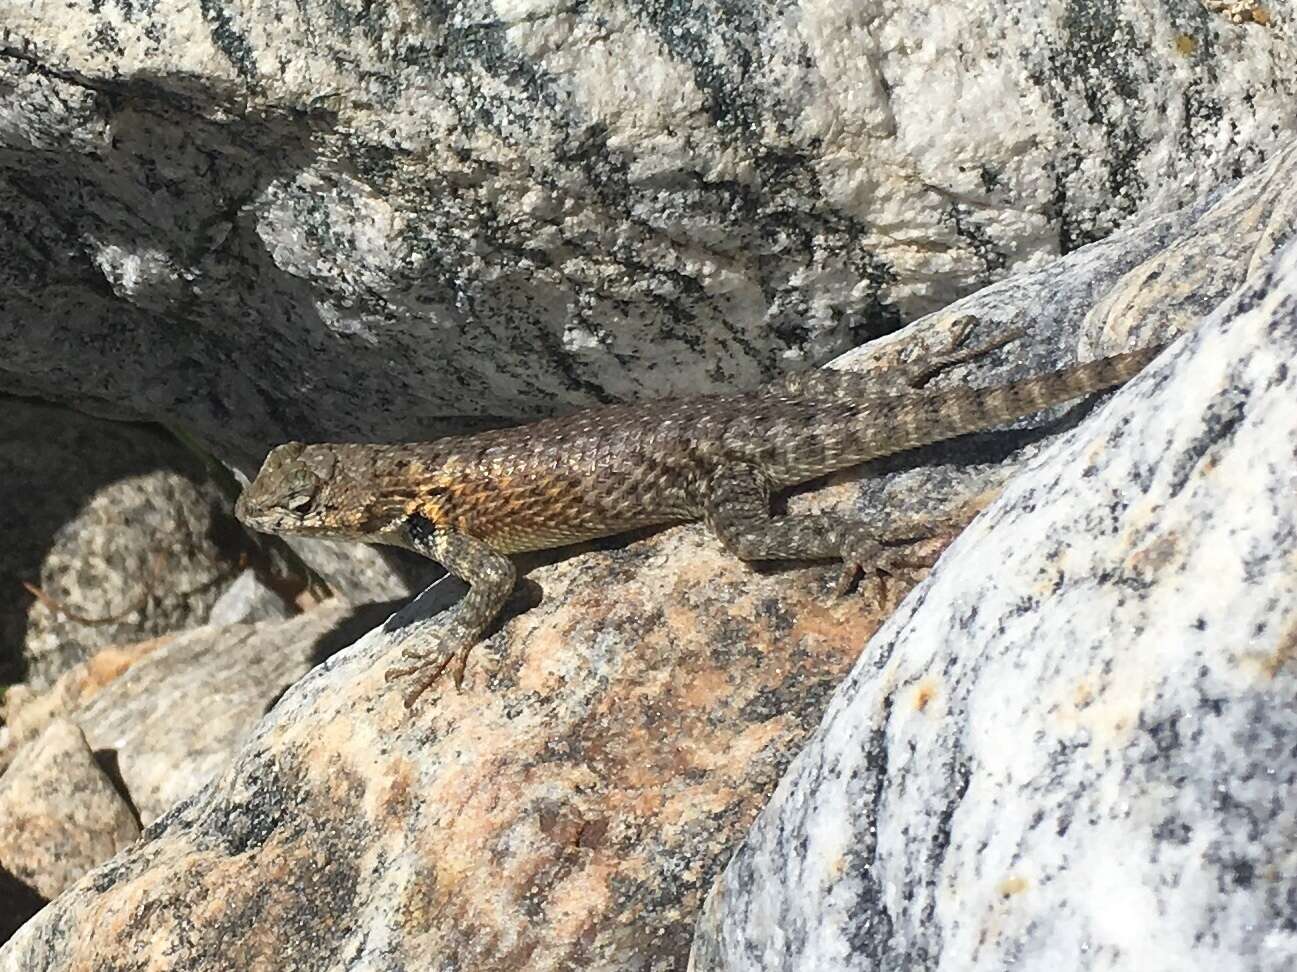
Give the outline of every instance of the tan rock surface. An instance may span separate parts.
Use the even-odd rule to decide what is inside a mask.
[[[0,866],[46,899],[52,899],[86,872],[132,842],[141,831],[134,812],[102,768],[78,726],[62,719],[54,721],[0,779]]]
[[[138,661],[171,640],[170,635],[133,644],[104,648],[65,672],[46,691],[38,692],[25,685],[10,686],[6,691],[3,700],[3,716],[7,732],[4,745],[0,752],[0,767],[8,766],[21,747],[35,738],[56,719],[87,703]]]
[[[125,955],[149,954],[148,969],[395,967],[481,969],[668,968],[688,953],[693,917],[712,879],[772,789],[798,743],[816,723],[824,700],[880,620],[870,593],[837,601],[827,596],[836,567],[755,573],[731,559],[695,525],[616,550],[592,553],[533,571],[545,601],[520,615],[518,597],[502,633],[472,655],[463,691],[443,690],[438,701],[408,714],[381,674],[399,651],[391,637],[376,631],[292,688],[217,782],[149,828],[145,841],[60,899],[57,918],[84,931],[51,940],[42,919],[18,933],[0,966],[41,952],[51,968],[98,967]],[[280,645],[263,644],[266,653],[293,647],[287,626],[279,627]]]
[[[205,627],[180,635],[139,662],[73,714],[94,748],[114,751],[123,781],[146,826],[178,801],[190,797],[215,774],[221,771],[279,695],[333,649],[327,648],[329,636],[354,610],[335,600],[289,620],[219,628]]]

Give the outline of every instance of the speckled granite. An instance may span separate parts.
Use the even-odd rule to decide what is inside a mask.
[[[113,751],[119,774],[143,823],[149,825],[178,801],[190,797],[226,768],[265,713],[286,690],[332,651],[349,642],[347,623],[356,610],[334,599],[286,620],[201,628],[177,636],[155,649],[67,715],[80,725],[93,748]]]
[[[1122,3],[861,3],[856,0],[660,3],[469,0],[432,4],[202,0],[6,0],[0,45],[0,389],[40,394],[85,408],[179,423],[247,470],[271,444],[294,438],[429,438],[462,416],[527,417],[593,401],[748,386],[781,370],[820,362],[990,282],[1187,202],[1260,165],[1297,126],[1297,68],[1291,15],[1239,24],[1193,0],[1128,0]]]
[[[755,574],[723,552],[698,527],[683,527],[622,549],[574,557],[532,574],[544,591],[544,603],[520,614],[523,597],[511,605],[501,633],[473,653],[462,693],[445,686],[440,699],[410,715],[382,677],[401,649],[378,629],[302,678],[239,746],[218,778],[148,827],[142,840],[62,894],[0,950],[2,972],[120,968],[146,953],[150,972],[337,969],[650,972],[685,966],[694,918],[713,877],[760,807],[864,640],[896,602],[829,598],[834,567]],[[298,620],[240,630],[235,644],[213,644],[178,692],[154,687],[167,706],[134,735],[103,692],[85,720],[106,738],[124,735],[123,773],[154,799],[188,783],[193,770],[225,761],[229,719],[206,750],[201,718],[208,707],[225,712],[226,678],[213,674],[227,657],[249,702],[280,654],[299,660],[312,643]],[[174,781],[162,773],[170,740],[193,749]],[[130,670],[118,683],[163,675],[161,651]],[[168,653],[175,660],[197,648],[197,633],[179,638]]]
[[[248,736],[249,726],[286,683],[357,633],[317,628],[322,614],[265,628],[190,635],[162,647],[170,669],[140,661],[92,702],[108,734],[151,754],[128,784],[159,806],[218,775],[153,824],[143,841],[65,892],[0,954],[3,971],[118,967],[147,953],[154,969],[417,969],[638,970],[683,968],[702,899],[874,629],[905,592],[904,580],[845,602],[825,601],[832,565],[752,571],[728,558],[696,524],[611,549],[563,553],[532,572],[495,633],[473,654],[463,694],[450,693],[409,721],[380,675],[397,649],[374,632],[310,671]],[[1021,342],[937,380],[988,384],[1188,329],[1235,287],[1265,277],[1270,257],[1295,225],[1291,140],[1240,184],[981,292],[852,357],[849,366],[887,376],[889,356],[941,345],[953,317],[975,312],[988,339],[1013,326],[1028,331]],[[838,477],[833,486],[792,497],[791,509],[834,503],[868,517],[974,508],[985,503],[1023,461],[1034,463],[1024,489],[1050,490],[1063,469],[1040,458],[1049,441],[1092,415],[1092,401],[1027,423],[1035,426],[954,443]],[[931,693],[917,688],[905,701],[936,716],[955,698],[942,669]],[[104,698],[119,683],[166,702],[142,716]],[[1036,547],[1017,537],[1007,554],[1000,544],[972,576],[991,576]],[[915,768],[903,781],[941,812],[945,778],[924,792]],[[400,402],[347,421],[406,421]],[[1007,901],[1030,876],[1009,872]],[[220,331],[213,328],[185,338],[198,348]],[[213,401],[195,393],[185,407],[205,408]],[[284,349],[269,343],[263,357],[273,361]],[[167,386],[149,386],[166,408]],[[962,779],[961,764],[935,770]],[[856,860],[844,842],[843,871]],[[299,376],[284,355],[283,376]]]
[[[1297,801],[1297,505],[1297,246],[1290,246],[1239,294],[1076,430],[1042,452],[950,549],[936,570],[874,638],[711,894],[698,926],[691,967],[696,972],[767,970],[1085,970],[1222,969],[1279,972],[1297,967]]]
[[[0,399],[0,684],[25,681],[38,690],[49,686],[60,674],[105,646],[125,644],[203,625],[214,602],[237,573],[237,563],[246,550],[242,530],[200,460],[158,429],[107,421],[34,401]],[[40,601],[22,586],[25,582],[39,588],[51,601]]]
[[[463,694],[450,692],[409,720],[381,677],[398,649],[378,631],[315,667],[248,737],[249,726],[276,691],[328,650],[351,641],[342,629],[327,634],[310,617],[201,639],[196,633],[161,648],[99,693],[91,704],[108,739],[122,738],[129,785],[151,808],[191,791],[206,772],[218,775],[154,824],[144,840],[61,895],[0,954],[0,971],[113,968],[150,947],[154,969],[683,969],[705,895],[880,620],[894,609],[911,578],[827,602],[826,589],[838,575],[833,565],[750,570],[724,554],[698,524],[662,532],[615,548],[558,553],[535,564],[498,628],[471,658]],[[1188,330],[1239,285],[1268,286],[1269,260],[1295,226],[1291,146],[1237,186],[1172,215],[1126,230],[1060,262],[987,289],[846,364],[886,378],[896,356],[942,345],[950,320],[971,311],[988,337],[1023,326],[1028,334],[1001,352],[939,377],[938,382],[995,383],[1091,354]],[[1034,419],[1027,427],[948,444],[838,477],[788,500],[791,510],[835,506],[869,518],[885,519],[897,511],[959,520],[989,501],[1015,470],[1030,465],[1016,489],[1045,492],[1072,466],[1051,454],[1050,440],[1090,418],[1175,421],[1139,384],[1106,411],[1094,401]],[[1038,549],[1015,532],[1006,545],[974,526],[976,540],[965,541],[957,570],[977,582]],[[919,808],[911,825],[936,827],[949,805],[946,775],[959,782],[972,762],[933,765],[938,778],[925,789],[917,768],[898,776]],[[957,706],[951,672],[933,663],[932,681],[911,685],[897,709],[922,709],[932,718]],[[135,685],[166,703],[142,717],[107,695]],[[1037,697],[1007,676],[993,706]],[[1088,706],[1074,683],[1063,696],[1092,722],[1113,707]],[[867,664],[902,665],[910,648],[866,653]],[[993,886],[1012,894],[1037,872],[997,874]],[[860,860],[844,836],[836,860],[845,874]],[[423,600],[423,612],[455,599],[451,584]],[[1047,574],[1028,593],[1042,599],[1057,579]],[[913,653],[945,658],[945,638]],[[1086,567],[1052,553],[1068,578]],[[1157,547],[1129,570],[1156,570]],[[828,792],[819,811],[832,816],[839,793]],[[886,752],[884,735],[867,737],[870,752]],[[1096,475],[1081,488],[1087,499],[1105,480]],[[1196,368],[1224,367],[1208,351]],[[1090,674],[1095,694],[1105,687],[1103,670]],[[1191,376],[1194,389],[1210,389],[1211,377]],[[927,857],[901,876],[926,875]],[[985,561],[968,544],[991,544]],[[1096,464],[1118,446],[1094,448]]]
[[[133,842],[140,832],[140,823],[134,811],[115,787],[104,766],[112,760],[99,761],[78,726],[58,718],[23,752],[22,757],[0,775],[0,868],[27,884],[44,899],[51,899],[95,866]]]

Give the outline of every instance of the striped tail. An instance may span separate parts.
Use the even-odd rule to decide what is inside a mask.
[[[1120,385],[1138,373],[1164,349],[1165,345],[1157,345],[1098,359],[1005,385],[981,389],[961,387],[896,400],[897,404],[908,403],[910,407],[900,407],[893,413],[896,451],[918,447],[969,433],[988,430],[1061,403]]]

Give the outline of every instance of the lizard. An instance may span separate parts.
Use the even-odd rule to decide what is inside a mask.
[[[838,514],[771,517],[771,494],[864,462],[997,426],[1124,383],[1162,350],[1161,344],[1105,357],[993,387],[925,387],[936,372],[988,353],[1021,336],[1018,331],[980,348],[955,350],[964,337],[961,330],[948,350],[920,368],[902,369],[897,382],[847,371],[821,370],[788,375],[754,391],[592,407],[524,425],[415,443],[285,443],[270,450],[258,474],[236,502],[236,517],[257,531],[352,540],[407,548],[438,562],[470,588],[436,636],[403,648],[404,663],[385,672],[386,680],[412,679],[403,699],[408,709],[448,670],[459,688],[469,653],[507,601],[517,577],[511,554],[548,549],[643,528],[702,519],[724,547],[743,560],[840,559],[845,566],[836,590],[842,595],[866,569],[891,574],[901,562],[892,543],[924,535],[915,522],[892,522],[883,532]]]

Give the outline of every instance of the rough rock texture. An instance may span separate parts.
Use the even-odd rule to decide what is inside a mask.
[[[910,353],[914,342],[942,348],[948,323],[970,313],[981,322],[969,340],[979,341],[1011,329],[1022,329],[1025,337],[1011,346],[1008,362],[981,361],[975,369],[999,382],[1042,371],[1074,357],[1087,358],[1153,342],[1166,342],[1189,330],[1258,273],[1266,272],[1282,247],[1297,236],[1297,139],[1292,139],[1259,171],[1196,205],[1120,232],[1046,267],[991,286],[885,340],[870,343],[833,363],[854,370],[884,369],[896,355]],[[930,514],[979,504],[1034,452],[1041,434],[1026,430],[1016,435],[975,436],[870,465],[809,496],[796,497],[792,507],[813,510],[852,504],[866,516]],[[1059,420],[1045,427],[1060,432],[1087,412],[1085,405],[1059,410]],[[1004,461],[1021,446],[1012,462]]]
[[[7,693],[4,710],[8,739],[0,754],[0,767],[17,759],[50,724],[65,718],[80,726],[96,750],[111,751],[120,781],[144,823],[149,824],[178,800],[189,797],[226,764],[254,726],[288,686],[321,661],[381,620],[385,613],[382,605],[359,609],[334,600],[288,620],[203,627],[184,634],[101,651],[60,678],[47,692],[36,694],[22,686]]]
[[[292,619],[201,628],[189,633],[101,651],[63,675],[47,693],[35,694],[23,686],[9,690],[4,701],[5,736],[0,765],[9,769],[0,780],[0,922],[1,942],[20,924],[7,919],[28,916],[70,882],[120,849],[176,801],[188,798],[223,768],[282,692],[310,668],[383,618],[382,607],[360,610],[333,601]],[[115,822],[113,807],[126,808],[131,829],[123,839]]]
[[[25,684],[6,687],[0,712],[4,725],[0,732],[0,768],[7,767],[21,747],[41,734],[50,724],[86,703],[141,659],[171,641],[172,635],[133,644],[101,649],[84,661],[68,669],[46,690],[38,691]]]
[[[243,745],[253,726],[291,684],[318,662],[356,637],[353,607],[333,601],[286,621],[201,628],[178,636],[153,651],[70,715],[82,728],[94,748],[114,750],[121,779],[144,824],[149,824],[177,801],[188,797],[228,764],[232,753]],[[361,615],[369,619],[363,630],[375,623],[372,611]]]
[[[208,620],[211,625],[217,627],[235,624],[247,624],[270,620],[282,620],[294,613],[284,599],[260,580],[253,569],[249,568],[241,573],[225,590],[212,606]]]
[[[297,968],[646,969],[684,963],[695,914],[713,874],[777,780],[793,747],[814,726],[826,697],[880,617],[869,597],[830,601],[831,568],[754,576],[691,527],[619,550],[569,560],[538,573],[545,604],[507,623],[506,636],[476,651],[462,693],[449,690],[411,716],[381,674],[400,651],[380,629],[313,672],[278,703],[220,780],[152,825],[142,843],[66,893],[23,929],[0,956],[2,969],[100,968],[149,948],[155,969]]]
[[[0,952],[0,971],[105,967],[148,946],[152,969],[256,968],[681,969],[703,897],[881,617],[893,609],[905,584],[867,585],[854,600],[825,600],[837,568],[826,566],[751,571],[724,555],[700,526],[687,525],[611,550],[593,550],[533,570],[496,633],[473,653],[462,694],[449,689],[408,717],[381,672],[401,651],[395,637],[380,629],[318,667],[286,693],[218,779],[154,823],[144,841],[65,892]],[[865,371],[943,343],[947,321],[969,311],[982,315],[985,337],[1024,324],[1029,333],[1012,348],[936,380],[988,383],[1050,366],[1069,356],[1061,337],[1105,349],[1166,338],[1190,327],[1234,285],[1265,274],[1272,251],[1294,227],[1291,171],[1297,151],[1289,150],[1231,192],[1080,251],[1060,264],[989,289],[851,362]],[[998,488],[1011,468],[1042,452],[1042,436],[1074,427],[1092,408],[1082,404],[1038,428],[973,438],[845,476],[830,489],[794,496],[790,508],[863,505],[862,516],[923,510],[957,522]],[[1159,386],[1151,376],[1100,417],[1135,421]],[[1037,546],[1016,534],[1012,552],[997,551],[964,580],[986,578]],[[389,629],[455,600],[449,582],[397,614]],[[1097,476],[1124,469],[1129,456],[1116,446],[1093,453]],[[1047,489],[1070,465],[1037,465],[1022,489]],[[1186,382],[1204,394],[1215,385],[1194,369],[1223,366],[1208,353],[1206,364],[1185,358]],[[1210,275],[1194,269],[1203,252],[1217,254]],[[932,714],[945,711],[944,695],[931,699]],[[1082,485],[1080,501],[1095,502],[1096,493]]]
[[[241,530],[198,458],[157,429],[101,420],[39,403],[10,399],[0,402],[0,552],[0,657],[4,658],[3,681],[29,680],[37,689],[48,686],[58,675],[102,646],[133,642],[202,624],[223,586],[230,584],[243,543]],[[52,601],[35,598],[21,584],[34,584]]]
[[[1100,237],[1138,216],[1168,211],[1257,166],[1295,126],[1297,71],[1290,4],[1242,24],[1193,0],[1018,4],[807,2],[563,3],[529,0],[346,5],[318,0],[104,3],[99,0],[10,0],[0,41],[0,387],[65,400],[87,409],[180,422],[245,468],[270,444],[292,438],[430,438],[449,416],[530,416],[574,403],[748,385],[783,368],[818,362],[1023,266]]]
[[[1216,315],[1175,346],[1081,428],[1049,448],[951,548],[943,562],[875,637],[709,898],[691,960],[693,972],[726,970],[1029,969],[1073,970],[1228,969],[1281,972],[1296,966],[1297,709],[1297,517],[1293,502],[1297,427],[1297,248],[1294,244]]]
[[[0,866],[45,898],[50,900],[92,868],[134,841],[141,829],[133,811],[99,763],[81,731],[71,721],[56,720],[0,778]]]

